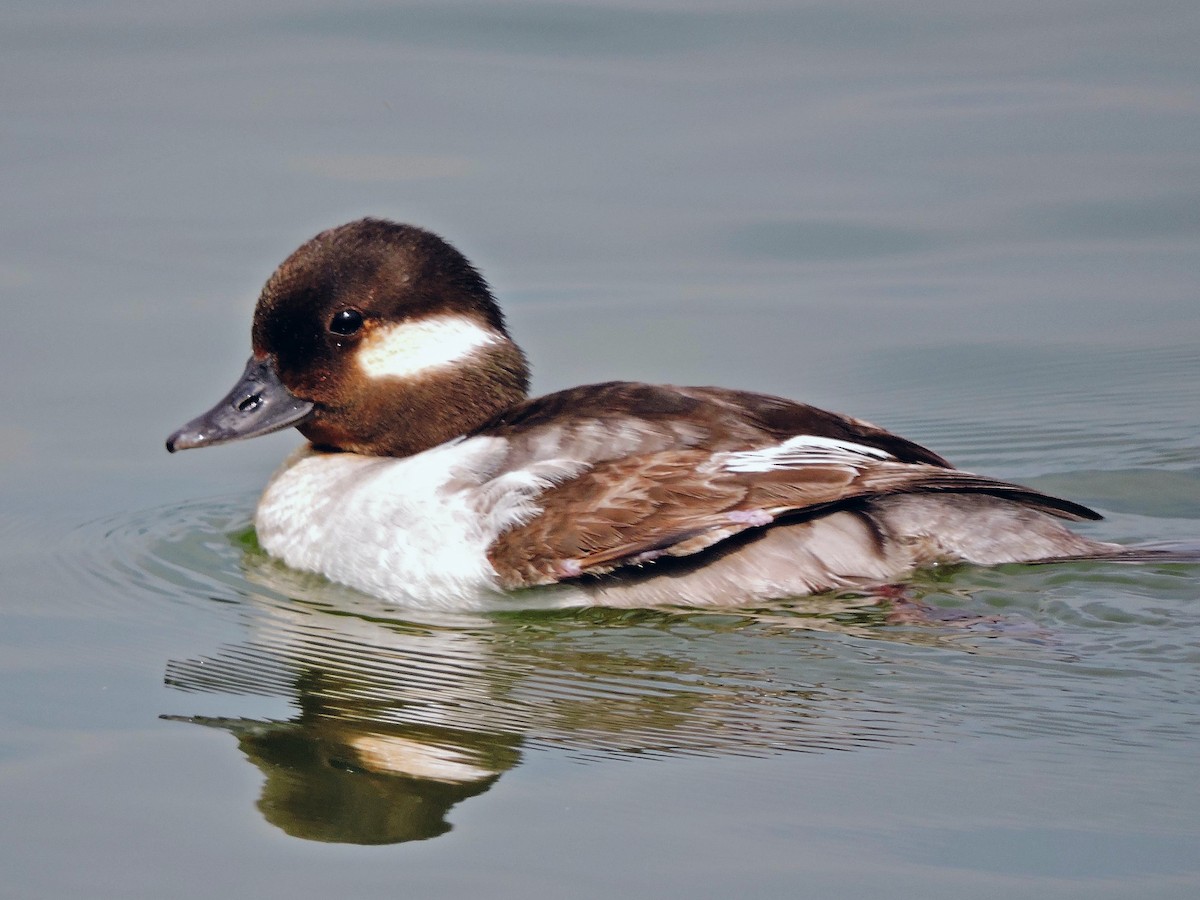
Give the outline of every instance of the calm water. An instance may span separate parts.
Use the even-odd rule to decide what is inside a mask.
[[[730,385],[781,393],[878,421],[970,467],[1094,504],[1107,514],[1089,533],[1126,542],[1200,540],[1200,15],[1193,2],[919,3],[338,3],[2,3],[0,294],[4,299],[0,444],[0,897],[612,896],[1193,898],[1200,892],[1200,566],[1087,564],[936,572],[915,580],[911,602],[883,608],[857,597],[822,597],[733,612],[591,611],[430,618],[285,570],[259,551],[249,524],[256,493],[295,435],[169,458],[161,439],[224,393],[245,360],[252,301],[270,269],[315,230],[367,213],[409,220],[444,232],[489,275],[535,365],[538,390],[611,377]]]

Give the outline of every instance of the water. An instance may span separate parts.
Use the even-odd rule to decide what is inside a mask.
[[[162,438],[225,391],[245,362],[252,299],[271,268],[315,230],[368,213],[408,220],[442,231],[488,274],[534,364],[538,391],[612,377],[739,386],[789,395],[885,424],[970,468],[1069,496],[1106,512],[1088,533],[1125,542],[1200,539],[1200,121],[1194,4],[765,4],[456,3],[397,5],[308,3],[3,5],[0,282],[5,314],[0,442],[0,897],[435,896],[607,896],[1194,897],[1200,889],[1200,803],[1194,751],[1200,718],[1200,572],[1195,565],[1080,564],[924,573],[897,605],[833,596],[723,612],[595,611],[430,617],[401,611],[276,565],[257,548],[249,523],[256,494],[294,435],[168,458]]]

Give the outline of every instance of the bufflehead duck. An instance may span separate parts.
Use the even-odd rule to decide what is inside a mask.
[[[1101,518],[1090,508],[1031,489],[955,469],[936,453],[868,423],[780,398],[730,389],[609,382],[528,399],[528,368],[484,279],[458,251],[428,230],[377,219],[364,219],[322,232],[292,253],[267,281],[254,312],[251,357],[239,382],[222,401],[168,438],[168,451],[213,445],[295,427],[309,440],[270,478],[254,520],[261,547],[287,564],[391,601],[443,608],[486,608],[530,588],[548,605],[726,605],[894,582],[920,567],[946,562],[981,564],[1126,556],[1128,549],[1077,535],[1061,521]]]

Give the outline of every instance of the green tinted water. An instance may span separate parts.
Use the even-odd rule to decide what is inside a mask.
[[[773,391],[877,421],[970,467],[1099,506],[1108,518],[1087,528],[1106,540],[1195,542],[1200,536],[1200,344],[1196,18],[1189,4],[1021,4],[985,11],[917,4],[659,6],[641,12],[604,4],[456,3],[388,8],[271,2],[197,7],[6,5],[3,47],[6,194],[0,264],[5,313],[0,468],[0,861],[6,897],[612,896],[1189,897],[1200,891],[1195,740],[1200,723],[1200,571],[1196,566],[1088,564],[926,572],[897,605],[833,596],[723,612],[592,611],[439,618],[396,609],[280,567],[259,552],[248,526],[257,492],[296,436],[168,458],[161,439],[226,389],[244,362],[253,296],[275,263],[317,229],[370,212],[438,228],[484,268],[535,364],[538,390],[615,376]]]

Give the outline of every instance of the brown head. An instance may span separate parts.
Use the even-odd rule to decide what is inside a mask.
[[[266,283],[255,311],[252,332],[253,355],[240,382],[214,409],[185,426],[168,440],[168,450],[215,444],[295,426],[317,447],[376,455],[405,456],[466,433],[526,396],[529,370],[521,350],[510,340],[500,311],[482,277],[460,253],[436,235],[418,228],[376,219],[363,219],[320,233],[289,256]]]

